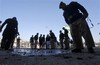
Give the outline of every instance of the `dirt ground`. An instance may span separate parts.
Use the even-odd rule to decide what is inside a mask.
[[[85,50],[81,53],[72,53],[72,52],[61,55],[57,55],[49,56],[51,55],[45,56],[40,55],[42,56],[24,56],[13,54],[12,55],[12,51],[8,51],[0,50],[0,65],[100,65],[100,47],[99,46],[94,48],[96,53],[92,53],[91,55],[91,53],[87,53],[87,49],[83,49]]]

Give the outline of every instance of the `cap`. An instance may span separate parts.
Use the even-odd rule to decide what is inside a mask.
[[[59,5],[60,10],[61,9],[63,5],[67,5],[65,3],[61,1]]]

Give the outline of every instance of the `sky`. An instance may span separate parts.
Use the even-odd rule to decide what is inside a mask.
[[[95,42],[100,42],[100,34],[99,36],[100,28],[100,24],[97,23],[100,23],[100,0],[0,0],[0,19],[3,23],[7,18],[17,17],[18,22],[19,24],[18,26],[21,39],[29,41],[29,40],[31,36],[37,34],[35,33],[45,34],[45,35],[49,33],[49,30],[52,30],[55,34],[57,37],[58,39],[59,34],[59,30],[63,30],[62,29],[63,26],[67,26],[63,17],[63,10],[59,9],[59,3],[62,1],[66,3],[67,4],[68,4],[72,1],[76,1],[85,7],[89,14],[89,17],[94,25],[94,26],[92,29],[91,26],[92,26],[90,22],[91,21],[87,21],[89,26]],[[0,34],[0,38],[2,38],[2,31]]]

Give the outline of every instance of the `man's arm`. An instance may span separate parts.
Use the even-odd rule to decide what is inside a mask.
[[[16,25],[16,30],[18,35],[20,35],[18,31],[18,21],[16,19],[17,24]]]
[[[68,18],[64,15],[63,15],[66,23],[69,24]]]
[[[5,22],[1,25],[0,30],[1,33],[3,27],[4,27],[5,24],[6,26],[7,20],[5,20]]]
[[[75,4],[81,12],[82,12],[83,16],[84,19],[88,17],[88,13],[86,9],[80,4],[76,2],[73,2],[73,4]]]

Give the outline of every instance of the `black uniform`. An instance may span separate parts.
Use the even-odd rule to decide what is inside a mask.
[[[5,21],[1,26],[0,30],[2,30],[2,29],[4,26],[5,24],[6,26],[5,30],[4,30],[2,35],[3,37],[1,43],[1,47],[2,49],[6,49],[6,50],[13,46],[14,41],[16,36],[18,33],[18,24],[17,20],[15,20],[11,18],[10,18],[6,20]],[[8,25],[6,25],[6,24],[7,24]]]

